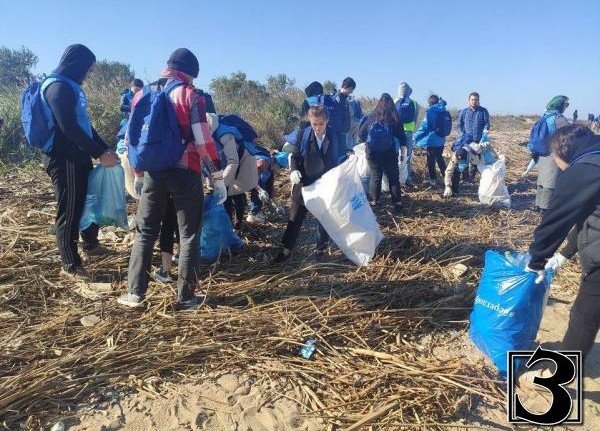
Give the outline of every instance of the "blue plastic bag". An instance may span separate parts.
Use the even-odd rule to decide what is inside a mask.
[[[485,262],[475,299],[474,308],[470,317],[469,336],[477,347],[490,358],[504,379],[507,375],[507,351],[512,350],[525,350],[531,348],[538,332],[552,277],[552,270],[547,270],[545,280],[538,284],[534,283],[538,274],[524,271],[531,257],[524,253],[508,253],[504,255],[496,251],[488,250],[485,254]]]
[[[80,220],[80,230],[85,230],[93,223],[102,226],[115,226],[127,230],[128,228],[126,208],[124,170],[120,164],[110,168],[106,168],[98,164],[90,173],[88,179],[88,186],[86,199],[82,216]]]
[[[209,194],[205,197],[203,209],[203,218],[200,242],[200,254],[202,259],[209,261],[215,261],[223,253],[227,253],[230,251],[240,251],[243,247],[243,242],[235,233],[230,219],[223,205],[218,203],[218,198],[213,194]]]

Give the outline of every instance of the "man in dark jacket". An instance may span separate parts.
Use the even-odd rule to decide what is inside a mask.
[[[45,168],[53,183],[58,204],[55,225],[58,246],[63,265],[61,274],[80,280],[90,280],[90,275],[83,266],[77,247],[80,220],[87,192],[88,175],[93,166],[92,157],[98,159],[102,166],[111,167],[118,163],[118,156],[109,149],[93,128],[87,113],[87,99],[80,85],[92,70],[96,60],[94,54],[85,46],[77,44],[67,47],[58,66],[42,85],[43,97],[49,107],[56,125],[52,149],[43,159]],[[84,249],[88,255],[99,255],[107,251],[97,243],[98,226],[93,224],[81,233]]]
[[[354,144],[349,133],[351,128],[350,106],[349,106],[348,97],[352,94],[356,87],[356,82],[350,77],[348,77],[343,80],[340,90],[336,93],[336,99],[341,106],[342,112],[340,135],[340,139],[343,146],[345,146],[346,150],[352,150]]]
[[[292,191],[290,211],[287,227],[282,239],[283,250],[276,257],[272,263],[277,264],[285,263],[289,258],[298,238],[302,224],[308,212],[302,197],[302,187],[312,184],[328,171],[339,165],[345,157],[344,147],[338,140],[338,135],[332,129],[327,127],[328,119],[327,111],[320,106],[311,106],[308,111],[309,126],[301,130],[298,134],[297,141],[290,158],[290,180],[292,184]],[[329,242],[329,236],[319,223],[317,235],[317,245],[314,255],[315,259],[319,260],[323,257],[325,249]]]
[[[563,340],[563,350],[581,350],[584,357],[588,354],[592,347],[600,326],[600,136],[594,135],[589,128],[579,125],[569,125],[561,128],[550,138],[555,159],[562,172],[556,183],[556,189],[550,204],[534,234],[534,240],[529,249],[531,260],[528,270],[538,272],[539,278],[543,278],[544,269],[550,267],[556,270],[568,259],[578,252],[582,270],[581,284],[571,312],[568,329]],[[561,244],[568,235],[568,245],[559,253],[555,253]]]

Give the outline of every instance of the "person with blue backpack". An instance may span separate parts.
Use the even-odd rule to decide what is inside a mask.
[[[136,78],[132,78],[130,83],[130,87],[123,91],[121,95],[120,107],[120,111],[125,114],[129,115],[131,108],[131,102],[133,98],[137,92],[141,91],[144,86],[143,80]]]
[[[565,96],[560,95],[555,97],[547,104],[545,113],[537,121],[532,128],[529,139],[528,148],[531,154],[531,159],[534,163],[530,161],[530,165],[537,163],[538,169],[537,185],[535,206],[538,210],[543,212],[549,207],[552,195],[554,191],[556,180],[560,171],[551,153],[551,149],[549,145],[549,140],[554,133],[561,127],[568,125],[569,121],[563,114],[566,109],[569,105],[569,99]]]
[[[426,148],[427,152],[427,163],[429,175],[429,184],[434,187],[437,185],[435,167],[437,163],[443,177],[446,170],[446,165],[443,154],[445,143],[445,137],[450,134],[452,127],[452,120],[450,114],[446,108],[446,102],[438,96],[434,94],[429,97],[428,102],[429,107],[425,113],[425,117],[414,135],[415,147],[420,148]]]
[[[413,135],[416,129],[416,125],[419,117],[420,107],[417,102],[409,97],[412,93],[412,88],[405,82],[401,82],[398,87],[397,96],[395,103],[396,108],[400,117],[401,122],[403,123],[404,133],[406,137],[407,159],[408,176],[405,184],[410,187],[413,183],[412,179],[413,175],[412,165],[413,149],[414,144]]]
[[[215,196],[220,204],[226,200],[227,194],[219,159],[206,117],[205,98],[197,93],[192,83],[199,73],[198,58],[187,48],[178,48],[171,54],[162,76],[167,79],[164,85],[154,89],[150,85],[134,96],[127,135],[129,160],[138,177],[142,179],[142,188],[137,213],[136,235],[129,262],[128,279],[128,291],[117,299],[118,304],[131,307],[144,306],[152,260],[152,254],[168,199],[172,198],[177,216],[180,241],[177,288],[177,309],[194,309],[199,304],[194,292],[198,281],[199,243],[202,218],[204,177],[203,168],[207,173]]]
[[[561,350],[581,351],[584,360],[589,356],[600,328],[600,136],[596,135],[587,127],[577,124],[571,124],[560,128],[546,141],[561,173],[556,181],[554,194],[551,203],[534,232],[534,239],[529,248],[531,259],[526,270],[537,273],[539,282],[543,279],[546,270],[551,269],[556,272],[574,255],[578,254],[581,267],[580,287],[572,307],[567,330],[562,341]],[[544,373],[545,369],[537,369],[523,374],[519,379],[519,383],[532,384],[535,377],[549,377],[552,373]],[[562,250],[558,251],[565,238],[567,242]]]
[[[360,127],[358,134],[361,141],[366,143],[366,156],[370,172],[370,197],[373,205],[377,205],[380,199],[383,173],[387,177],[395,213],[399,213],[401,209],[401,191],[399,177],[398,148],[406,145],[406,138],[402,122],[393,100],[389,94],[383,93],[372,114],[370,114]]]
[[[346,134],[349,130],[349,113],[346,93],[350,95],[353,90],[354,81],[350,78],[346,78],[352,81],[347,81],[348,88],[343,89],[343,95],[338,95],[324,94],[324,89],[321,83],[314,81],[305,88],[306,97],[301,108],[301,116],[303,119],[300,123],[299,129],[305,129],[310,123],[306,118],[309,108],[317,105],[323,107],[328,113],[328,127],[332,129],[338,136],[337,140],[346,148]]]
[[[219,116],[209,113],[207,117],[223,169],[223,178],[227,189],[228,197],[224,204],[235,230],[241,232],[247,204],[246,193],[258,186],[258,173],[255,159],[248,149],[255,147],[252,142],[257,136],[252,127],[237,115]],[[244,129],[249,129],[247,134],[242,133]]]
[[[91,276],[84,266],[77,247],[78,238],[80,233],[83,240],[83,250],[89,256],[105,254],[108,250],[101,246],[98,241],[98,225],[92,223],[87,229],[78,232],[88,188],[88,176],[93,167],[92,158],[97,159],[103,167],[112,167],[119,163],[118,157],[102,140],[93,127],[87,111],[88,101],[82,86],[83,82],[92,71],[96,61],[95,55],[85,45],[75,44],[67,47],[56,69],[42,82],[34,82],[24,91],[22,99],[22,121],[28,143],[43,152],[43,162],[46,172],[52,180],[58,204],[55,225],[55,232],[62,265],[61,274],[75,280],[89,281]]]
[[[311,185],[327,172],[342,163],[347,157],[344,144],[338,141],[339,135],[332,129],[328,127],[328,112],[324,107],[316,105],[309,108],[307,115],[310,125],[300,131],[290,159],[290,180],[292,184],[291,201],[287,226],[282,238],[282,249],[271,263],[277,265],[284,264],[290,259],[292,251],[295,247],[302,225],[308,211],[304,204],[302,193],[302,187]],[[320,223],[318,225],[316,249],[312,256],[318,261],[322,259],[330,239],[327,233]]]

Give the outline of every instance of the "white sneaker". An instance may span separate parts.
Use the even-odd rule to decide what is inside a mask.
[[[264,222],[266,221],[266,217],[263,213],[259,212],[260,213],[252,214],[248,214],[247,218],[246,216],[246,221],[250,223],[259,223]]]
[[[132,293],[128,293],[121,295],[117,300],[118,303],[122,305],[134,308],[144,306],[144,298]]]

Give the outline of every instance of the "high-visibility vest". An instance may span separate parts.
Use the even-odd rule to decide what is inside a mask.
[[[411,122],[403,124],[404,130],[405,132],[409,132],[413,133],[416,129],[416,123],[418,118],[419,112],[419,106],[417,102],[411,99],[411,101],[414,105],[415,109],[415,120]]]

